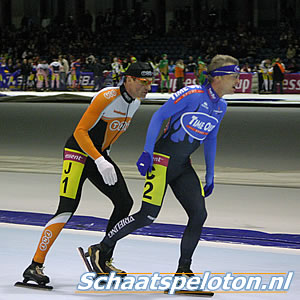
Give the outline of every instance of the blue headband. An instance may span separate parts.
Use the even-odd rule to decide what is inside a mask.
[[[216,69],[210,72],[209,75],[213,77],[220,76],[228,75],[238,73],[238,74],[240,73],[240,69],[239,66],[235,65],[227,65],[229,66],[224,66]]]

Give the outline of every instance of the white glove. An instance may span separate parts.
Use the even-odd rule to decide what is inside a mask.
[[[114,185],[117,181],[117,176],[113,165],[109,162],[102,156],[98,158],[95,161],[96,164],[99,172],[102,176],[105,184],[112,185]]]

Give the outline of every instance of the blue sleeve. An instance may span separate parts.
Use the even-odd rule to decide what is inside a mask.
[[[224,114],[223,115],[218,124],[214,129],[207,137],[204,141],[204,152],[206,167],[206,175],[209,176],[214,176],[214,169],[216,153],[217,143],[217,136],[222,118],[223,118]]]
[[[186,96],[177,102],[178,98],[172,96],[161,108],[154,113],[148,127],[145,145],[144,147],[144,151],[145,151],[152,155],[154,150],[154,146],[162,125],[163,121],[174,115],[184,109],[189,104],[189,100],[191,96]]]
[[[217,129],[216,127],[212,133],[213,134],[215,130],[216,132],[212,137],[205,139],[204,144],[204,152],[206,167],[206,174],[213,177],[214,171],[215,158],[216,154],[217,142],[217,134],[219,126],[219,124]]]

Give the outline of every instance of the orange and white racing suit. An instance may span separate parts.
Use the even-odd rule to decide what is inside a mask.
[[[111,145],[125,132],[129,125],[134,114],[140,105],[140,100],[132,98],[127,92],[124,85],[118,87],[104,88],[94,96],[91,103],[83,115],[71,137],[67,141],[64,150],[64,157],[63,168],[60,185],[60,200],[58,208],[55,214],[46,224],[34,256],[34,262],[43,263],[48,252],[51,246],[65,225],[76,211],[80,201],[82,188],[84,181],[88,178],[96,187],[100,191],[110,198],[114,206],[114,209],[107,225],[107,232],[110,231],[117,222],[128,215],[131,209],[133,202],[128,190],[124,179],[118,167],[108,155],[108,151]],[[101,155],[114,166],[118,179],[115,185],[110,186],[104,183],[103,179],[97,168],[94,160],[100,157]]]

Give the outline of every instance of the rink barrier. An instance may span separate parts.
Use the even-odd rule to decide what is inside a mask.
[[[97,92],[77,91],[72,92],[68,91],[49,91],[45,92],[27,91],[4,91],[0,93],[0,103],[9,103],[13,102],[22,103],[70,103],[89,104]],[[224,95],[224,98],[228,104],[228,106],[257,106],[276,107],[280,106],[291,107],[300,107],[300,94],[264,94],[242,93],[236,93],[231,95]],[[172,95],[172,93],[150,93],[147,94],[146,99],[142,99],[142,104],[151,105],[161,105],[168,101],[168,100]]]
[[[239,244],[255,245],[260,246],[268,246],[284,248],[300,249],[300,235],[292,234],[281,234],[267,233],[259,231],[236,229],[228,229],[220,228],[204,227],[202,232],[201,239],[205,241],[220,242]],[[0,210],[0,223],[9,223],[26,225],[43,226],[52,218],[52,215],[40,213],[12,211]],[[138,235],[171,238],[181,238],[185,228],[184,225],[154,223],[149,226],[141,228],[131,234]],[[64,228],[70,229],[96,231],[106,232],[107,221],[106,219],[87,216],[73,216]]]
[[[249,73],[243,72],[240,75],[240,80],[238,86],[236,90],[237,93],[254,93],[258,92],[258,73],[252,72]],[[284,93],[293,94],[300,94],[300,73],[284,73],[283,89]],[[94,86],[94,78],[92,72],[81,72],[80,79],[80,85],[82,90],[87,91],[91,91]],[[189,72],[185,73],[184,80],[184,85],[194,85],[198,83],[194,74]],[[20,90],[22,82],[22,76],[18,76],[13,79],[11,87],[11,90]],[[175,92],[176,90],[176,82],[177,80],[174,73],[169,73],[170,91]],[[152,90],[156,92],[161,83],[161,79],[160,75],[157,75],[154,80]],[[71,77],[72,76],[68,76],[67,84],[67,88],[70,89],[72,88]],[[10,74],[7,74],[6,78],[9,78]],[[105,87],[105,81],[104,84]]]

